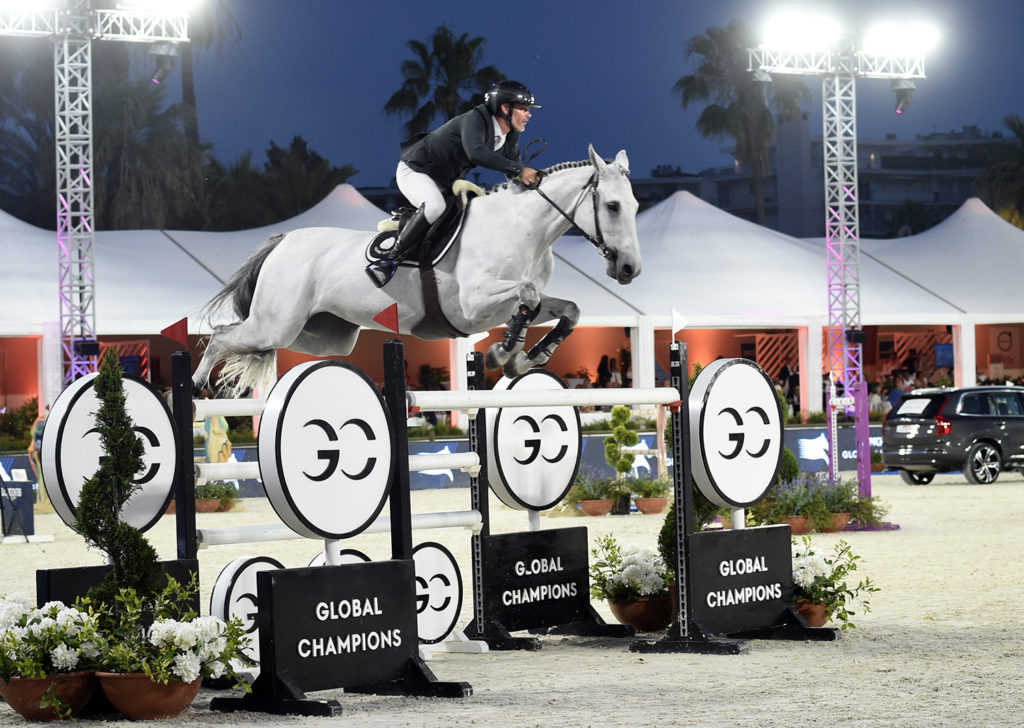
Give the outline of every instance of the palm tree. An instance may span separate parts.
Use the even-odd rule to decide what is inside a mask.
[[[0,43],[0,66],[6,70],[0,77],[0,208],[31,225],[54,230],[56,218],[54,123],[54,82],[52,49],[34,39],[12,39]]]
[[[229,47],[241,38],[241,29],[223,0],[214,3],[210,2],[197,3],[189,17],[188,24],[189,42],[183,44],[181,49],[182,79],[182,102],[186,109],[185,122],[186,133],[194,144],[199,145],[198,114],[194,80],[193,47],[207,49],[215,45],[218,51]]]
[[[702,35],[693,36],[686,45],[685,60],[698,59],[695,73],[679,78],[673,90],[680,94],[683,108],[697,101],[710,101],[698,118],[696,127],[704,137],[719,139],[730,137],[736,141],[735,156],[739,163],[751,171],[759,225],[765,225],[763,179],[767,171],[767,147],[774,134],[775,124],[771,107],[776,108],[782,115],[798,113],[800,100],[811,98],[803,82],[788,78],[775,79],[771,98],[767,99],[767,87],[748,70],[748,49],[753,45],[748,28],[741,20],[733,20],[725,28],[711,27]]]
[[[1024,121],[1019,114],[1009,114],[1004,119],[1004,125],[1013,135],[1015,139],[1007,143],[1005,150],[1000,152],[998,159],[975,180],[974,186],[976,194],[994,211],[1012,224],[1024,229]]]
[[[484,92],[494,83],[505,78],[494,65],[481,66],[485,39],[481,37],[470,38],[467,32],[457,38],[446,24],[436,29],[427,44],[413,39],[407,43],[415,58],[401,62],[401,70],[404,80],[401,88],[392,95],[383,108],[388,116],[412,115],[404,127],[408,136],[427,131],[438,114],[446,121],[482,102]]]

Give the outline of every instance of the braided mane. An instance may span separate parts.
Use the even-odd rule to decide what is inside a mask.
[[[568,169],[575,169],[587,166],[592,166],[592,162],[589,159],[585,160],[559,163],[541,170],[543,175],[550,175]],[[486,194],[489,195],[503,191],[509,188],[509,182],[503,182],[495,185],[486,190]]]

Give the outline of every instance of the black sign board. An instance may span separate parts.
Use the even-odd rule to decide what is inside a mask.
[[[482,539],[483,561],[487,566],[483,575],[483,590],[487,617],[503,624],[509,631],[562,625],[585,620],[589,603],[588,543],[586,527],[492,535]]]
[[[86,595],[89,589],[100,584],[111,567],[107,564],[98,566],[72,567],[40,570],[36,571],[37,604],[42,605],[49,601],[58,600],[71,605],[77,597]],[[199,566],[197,559],[180,559],[160,562],[165,572],[183,585],[187,585],[194,576],[198,579]],[[192,606],[198,614],[200,608],[198,592],[192,596]]]
[[[2,536],[9,536],[18,535],[27,536],[34,535],[34,506],[35,496],[32,482],[2,482],[0,486],[0,514],[2,518]]]
[[[287,674],[303,691],[356,687],[407,678],[410,660],[418,654],[414,561],[403,560],[263,571],[257,574],[261,672],[273,675]]]
[[[791,533],[788,526],[781,525],[745,529],[694,533],[689,537],[692,617],[713,633],[728,634],[786,623],[786,607],[792,603],[793,592],[792,579]]]

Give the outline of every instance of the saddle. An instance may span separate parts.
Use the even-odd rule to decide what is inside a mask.
[[[453,184],[451,194],[446,196],[446,209],[429,229],[418,247],[412,255],[400,261],[396,261],[396,265],[407,267],[433,268],[446,254],[461,230],[472,195],[483,195],[485,190],[466,180],[456,180]],[[365,256],[368,263],[383,258],[395,243],[401,231],[415,212],[414,208],[402,207],[392,213],[392,217],[382,221],[378,224],[379,233],[371,240],[365,251]]]
[[[420,244],[406,259],[394,262],[396,266],[419,267],[426,316],[412,328],[411,334],[425,339],[448,338],[461,338],[468,335],[457,329],[446,316],[441,306],[434,268],[450,249],[461,232],[471,199],[469,194],[478,195],[485,193],[480,187],[465,180],[456,180],[452,187],[452,194],[448,196],[445,211],[429,229]],[[380,222],[378,229],[382,231],[372,239],[365,252],[368,263],[378,259],[396,242],[401,229],[416,211],[406,207],[394,212],[391,219]]]

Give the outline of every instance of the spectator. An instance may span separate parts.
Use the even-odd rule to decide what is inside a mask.
[[[599,388],[604,388],[608,386],[608,383],[611,377],[609,365],[609,358],[607,355],[603,355],[597,368],[597,380],[595,386]]]
[[[621,372],[619,368],[619,364],[617,359],[613,358],[609,362],[609,379],[608,386],[610,387],[619,388],[623,386],[623,380]]]

